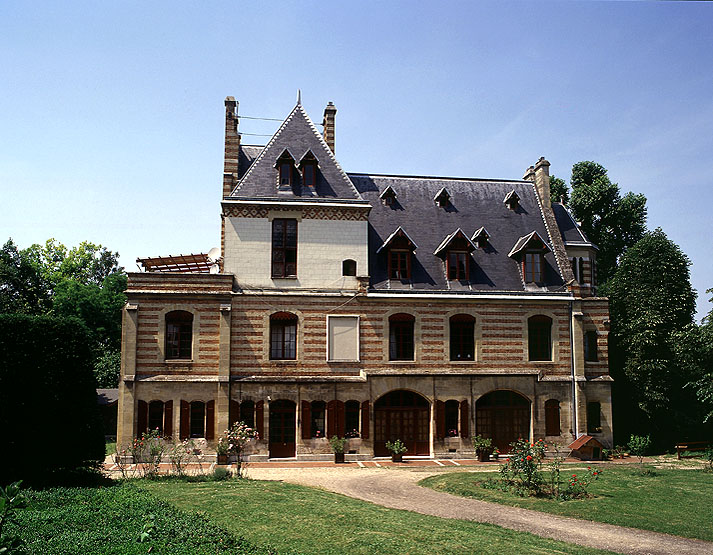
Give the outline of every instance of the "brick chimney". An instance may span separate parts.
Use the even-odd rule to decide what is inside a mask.
[[[335,118],[337,110],[332,101],[330,101],[324,111],[323,124],[324,128],[323,135],[325,141],[333,153],[335,153]]]
[[[550,164],[543,156],[538,161],[534,166],[530,166],[526,171],[523,180],[531,181],[534,182],[538,195],[543,206],[550,208],[551,206],[550,189],[550,181],[549,170]]]
[[[238,163],[240,143],[240,136],[238,132],[238,103],[231,95],[225,98],[225,143],[223,185],[223,191],[222,198],[228,196],[237,183],[238,177]]]

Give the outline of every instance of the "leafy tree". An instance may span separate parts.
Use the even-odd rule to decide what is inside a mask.
[[[612,275],[621,256],[642,237],[646,231],[646,197],[641,194],[628,193],[622,198],[618,184],[611,182],[604,167],[594,161],[584,161],[573,165],[571,181],[572,189],[570,206],[576,219],[580,222],[585,233],[600,249],[597,258],[597,263],[599,282],[604,283]]]
[[[689,400],[683,386],[688,380],[679,365],[675,345],[676,333],[693,322],[696,295],[690,284],[689,259],[660,229],[648,233],[624,254],[618,267],[603,291],[610,299],[611,328],[610,343],[611,371],[620,391],[626,394],[614,404],[620,411],[618,422],[625,425],[637,421],[637,416],[644,416],[644,423],[638,423],[656,431],[660,443],[668,440],[686,420],[681,413],[686,411]],[[632,400],[644,415],[621,413],[631,408]]]
[[[8,239],[0,252],[0,313],[11,313],[38,314],[46,312],[51,305],[49,287],[36,267],[24,251],[19,251],[12,239]]]
[[[120,350],[116,350],[104,349],[94,362],[94,372],[97,388],[117,388],[119,383],[121,356]]]
[[[559,178],[554,175],[550,176],[550,195],[553,202],[563,202],[565,205],[569,203],[569,190],[566,183],[564,179]]]

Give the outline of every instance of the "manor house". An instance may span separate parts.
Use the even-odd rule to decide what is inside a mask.
[[[251,446],[251,459],[327,457],[330,452],[327,436],[349,437],[347,460],[387,455],[385,442],[399,438],[408,446],[407,456],[472,457],[472,436],[490,436],[502,453],[519,437],[568,444],[585,433],[611,445],[611,382],[607,361],[608,300],[596,296],[596,246],[587,239],[564,205],[550,199],[549,162],[542,157],[515,180],[346,173],[335,157],[335,105],[327,104],[320,133],[299,101],[265,146],[242,145],[237,102],[230,96],[225,101],[225,155],[221,200],[221,247],[205,254],[140,259],[145,271],[130,273],[123,322],[121,379],[119,393],[118,445],[126,445],[145,430],[158,428],[163,435],[204,440],[210,451],[220,433],[233,422],[243,420],[258,430],[261,438]]]

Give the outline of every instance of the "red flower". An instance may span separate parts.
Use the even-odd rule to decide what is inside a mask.
[[[532,456],[529,455],[525,458],[529,461],[532,460]]]
[[[573,474],[572,477],[575,478],[576,478],[576,474]]]

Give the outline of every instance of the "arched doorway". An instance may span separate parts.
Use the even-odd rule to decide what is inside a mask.
[[[269,408],[269,456],[272,458],[294,457],[296,453],[296,406],[293,401],[285,400],[278,400],[270,403]]]
[[[386,442],[400,439],[407,447],[406,455],[429,455],[429,437],[430,405],[427,399],[416,393],[405,390],[397,390],[384,395],[375,402],[374,407],[375,430],[374,451],[375,456],[386,456],[390,454],[385,446]]]
[[[505,390],[497,390],[483,396],[476,402],[476,433],[485,437],[492,438],[494,445],[503,453],[508,453],[510,449],[510,444],[520,438],[530,439],[530,401],[525,397],[513,391]]]

